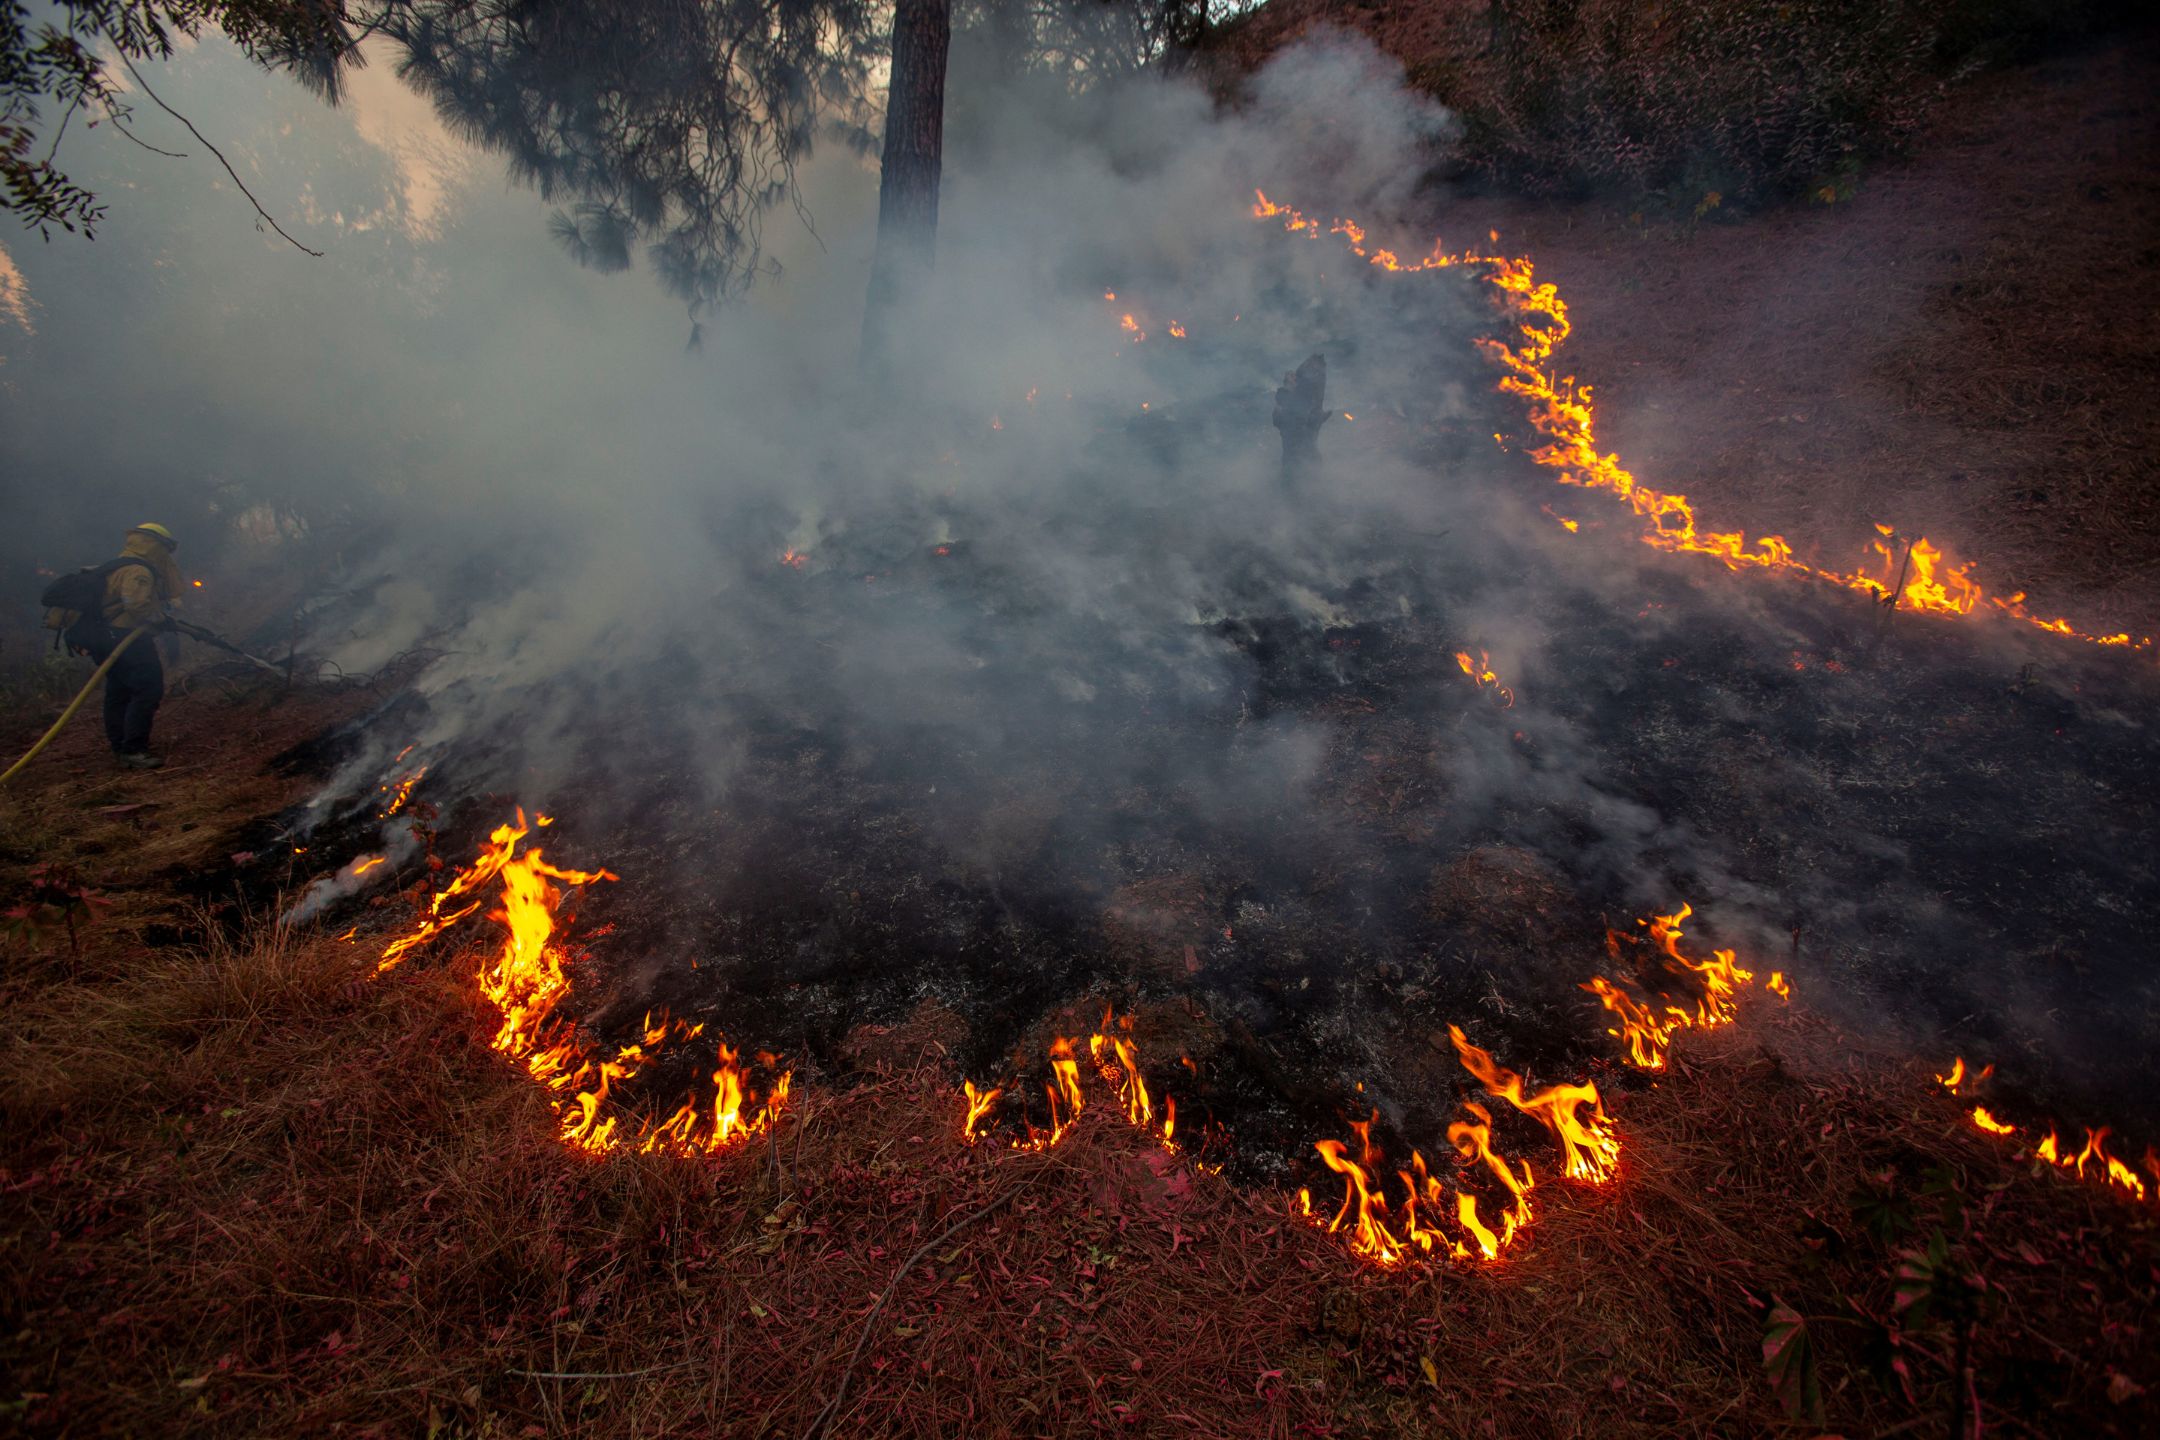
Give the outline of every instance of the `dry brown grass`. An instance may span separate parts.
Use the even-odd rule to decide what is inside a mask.
[[[52,964],[14,972],[0,1057],[8,1151],[0,1187],[7,1405],[33,1433],[808,1434],[837,1393],[829,1434],[1290,1434],[1653,1435],[1760,1432],[1780,1425],[1755,1352],[1772,1295],[1815,1317],[1831,1420],[1861,1434],[1906,1423],[1940,1434],[1949,1391],[1931,1332],[1907,1337],[1912,1399],[1867,1378],[1868,1310],[1887,1314],[1893,1254],[1854,1221],[1854,1188],[1874,1174],[1927,1225],[1939,1223],[1931,1182],[1963,1198],[1953,1234],[1997,1296],[1977,1352],[1990,1425],[2129,1434],[2153,1420],[2149,1396],[2109,1401],[2110,1376],[2160,1386],[2139,1331],[2153,1320],[2151,1217],[2048,1176],[2026,1180],[1907,1072],[1853,1059],[1820,1025],[1784,1013],[1700,1045],[1664,1083],[1617,1099],[1628,1146],[1624,1178],[1604,1191],[1544,1183],[1528,1246],[1497,1265],[1376,1275],[1265,1195],[1189,1169],[1101,1111],[1047,1155],[960,1145],[951,1079],[933,1067],[881,1075],[841,1092],[811,1087],[774,1138],[707,1161],[577,1157],[553,1143],[547,1104],[494,1056],[455,963],[374,983],[356,946],[264,930],[245,944],[96,954],[70,979]],[[1513,1130],[1513,1146],[1540,1155],[1536,1132]]]

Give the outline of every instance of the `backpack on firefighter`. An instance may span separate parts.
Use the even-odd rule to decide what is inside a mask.
[[[132,565],[153,569],[149,562],[141,557],[125,555],[57,577],[42,592],[40,602],[45,608],[44,626],[54,632],[54,650],[62,649],[66,632],[86,617],[103,623],[108,579],[116,570]]]

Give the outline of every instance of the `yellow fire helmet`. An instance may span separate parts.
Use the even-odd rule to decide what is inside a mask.
[[[152,522],[146,522],[133,527],[134,532],[147,533],[157,538],[170,550],[177,550],[177,540],[165,526]]]

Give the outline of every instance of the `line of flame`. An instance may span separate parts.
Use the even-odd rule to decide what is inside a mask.
[[[2085,1127],[2085,1146],[2074,1155],[2065,1153],[2055,1124],[2049,1123],[2046,1134],[2031,1151],[2031,1158],[2126,1194],[2139,1202],[2151,1197],[2160,1203],[2160,1156],[2148,1149],[2142,1162],[2154,1181],[2151,1187],[2125,1162],[2107,1152],[2106,1143],[2113,1130],[2111,1126]],[[1994,1072],[1992,1063],[1969,1075],[1962,1056],[1957,1056],[1948,1073],[1933,1077],[1946,1093],[1966,1101]],[[2000,1120],[1988,1106],[1975,1104],[1966,1111],[1967,1120],[1976,1128],[2001,1140],[2020,1133],[2020,1126]]]
[[[1394,251],[1366,247],[1366,232],[1354,222],[1338,219],[1326,225],[1255,190],[1254,218],[1279,220],[1286,230],[1317,240],[1323,233],[1341,236],[1352,252],[1381,270],[1402,274],[1470,265],[1495,287],[1517,330],[1515,340],[1481,338],[1477,346],[1503,371],[1498,389],[1527,401],[1529,421],[1545,442],[1529,453],[1533,461],[1554,471],[1558,482],[1603,492],[1628,506],[1643,524],[1641,542],[1659,549],[1713,556],[1732,570],[1755,569],[1811,578],[1865,594],[1881,602],[1946,617],[1994,613],[2048,632],[2100,646],[2153,649],[2154,637],[2091,633],[2062,618],[2046,619],[2027,610],[2024,592],[1992,596],[1972,577],[1973,562],[1948,564],[1942,551],[1923,537],[1908,537],[1878,521],[1873,565],[1843,571],[1802,562],[1784,537],[1703,530],[1687,497],[1646,487],[1611,454],[1599,452],[1591,387],[1554,373],[1548,363],[1572,330],[1565,304],[1552,282],[1538,282],[1528,258],[1445,251],[1438,241],[1424,258],[1405,264]],[[1908,541],[1904,557],[1894,547],[1899,540]]]
[[[1471,1101],[1463,1107],[1472,1118],[1451,1123],[1447,1138],[1470,1170],[1481,1165],[1498,1179],[1514,1203],[1500,1216],[1498,1232],[1480,1217],[1477,1196],[1458,1188],[1454,1208],[1462,1236],[1451,1241],[1420,1215],[1445,1214],[1445,1191],[1430,1174],[1421,1152],[1412,1151],[1410,1170],[1397,1170],[1404,1196],[1398,1213],[1375,1178],[1378,1156],[1370,1142],[1370,1121],[1352,1122],[1362,1153],[1354,1160],[1343,1142],[1325,1139],[1315,1145],[1324,1163],[1345,1178],[1345,1200],[1324,1228],[1345,1235],[1352,1252],[1381,1265],[1393,1265],[1419,1251],[1493,1260],[1527,1228],[1533,1216],[1529,1194],[1535,1179],[1526,1160],[1519,1175],[1491,1146],[1492,1116],[1483,1105]],[[1663,1069],[1668,1046],[1676,1031],[1728,1024],[1736,1017],[1735,992],[1754,978],[1726,949],[1702,961],[1680,951],[1681,925],[1693,911],[1684,903],[1676,913],[1642,921],[1658,953],[1701,984],[1702,995],[1693,1012],[1667,1002],[1662,1016],[1600,976],[1585,985],[1620,1020],[1622,1028],[1609,1032],[1626,1041],[1633,1064],[1648,1070]],[[1449,1034],[1466,1069],[1486,1086],[1488,1094],[1541,1121],[1562,1146],[1562,1171],[1567,1177],[1601,1184],[1615,1174],[1620,1146],[1594,1084],[1556,1085],[1531,1095],[1517,1076],[1451,1024]],[[1788,1001],[1791,987],[1778,972],[1767,986]],[[1296,1210],[1311,1218],[1309,1191],[1301,1191]],[[1617,958],[1620,937],[1613,935],[1607,943]]]
[[[1155,1134],[1164,1149],[1177,1153],[1175,1097],[1164,1095],[1161,1124],[1156,1124],[1154,1100],[1146,1084],[1137,1047],[1131,1037],[1132,1019],[1106,1009],[1101,1025],[1086,1044],[1100,1077],[1111,1085],[1129,1123]],[[1051,1122],[1049,1130],[1039,1130],[1028,1120],[1026,1137],[1012,1140],[1012,1148],[1042,1150],[1060,1143],[1087,1104],[1081,1081],[1077,1044],[1072,1037],[1054,1037],[1047,1051],[1052,1080],[1045,1087]],[[962,1140],[973,1146],[988,1134],[991,1114],[1006,1091],[1005,1086],[979,1088],[970,1080],[963,1080],[962,1091],[967,1106],[961,1127]]]
[[[634,1116],[626,1135],[613,1090],[645,1068],[666,1045],[693,1041],[704,1027],[648,1012],[638,1039],[607,1054],[558,1011],[572,989],[555,936],[556,914],[566,889],[620,878],[606,870],[576,871],[549,864],[538,847],[518,853],[530,827],[521,808],[514,822],[497,827],[473,864],[462,869],[435,895],[416,929],[387,946],[378,963],[379,974],[483,906],[480,895],[491,882],[501,881],[500,905],[488,914],[505,932],[501,948],[483,961],[475,977],[478,990],[500,1018],[490,1047],[521,1065],[551,1096],[561,1140],[592,1154],[617,1150],[707,1152],[772,1125],[788,1094],[791,1073],[779,1073],[762,1105],[753,1101],[737,1051],[720,1040],[709,1108],[693,1097],[663,1122]],[[777,1064],[773,1056],[759,1057],[769,1068]]]

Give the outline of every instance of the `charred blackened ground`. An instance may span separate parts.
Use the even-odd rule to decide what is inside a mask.
[[[1621,542],[1527,528],[1551,487],[1528,467],[1452,510],[1482,534],[1478,549],[1309,507],[1339,588],[1315,591],[1255,550],[1210,559],[1230,581],[1222,609],[1142,637],[1102,634],[1098,618],[1054,611],[984,536],[1010,526],[947,509],[937,520],[957,538],[893,553],[890,535],[920,532],[921,514],[884,517],[863,553],[838,536],[799,569],[775,556],[760,586],[766,648],[726,659],[750,678],[703,717],[669,708],[670,671],[635,705],[593,705],[574,784],[550,787],[549,853],[623,875],[578,902],[580,1013],[612,1039],[655,1005],[838,1078],[868,1062],[879,1030],[945,1049],[971,1078],[1038,1082],[1049,1038],[1090,1028],[1106,1006],[1137,1015],[1144,1051],[1192,1132],[1215,1120],[1244,1174],[1300,1168],[1311,1139],[1374,1107],[1403,1141],[1433,1148],[1463,1083],[1447,1024],[1547,1079],[1576,1074],[1615,1053],[1583,980],[1621,965],[1667,987],[1643,947],[1606,939],[1691,901],[1691,934],[1793,975],[1805,1004],[1900,1030],[1916,1047],[1994,1057],[2017,1101],[2146,1136],[2157,1124],[2136,1072],[2159,1035],[2146,934],[2160,901],[2147,837],[2156,823],[2149,662],[1924,616],[1644,551],[1568,574],[1568,548]],[[459,863],[522,792],[516,750],[482,738],[434,759],[420,794],[467,797],[443,818],[437,853]],[[1455,652],[1479,654],[1496,587],[1532,608],[1541,643],[1498,687],[1473,685]],[[866,653],[939,666],[936,712],[863,704]],[[1068,549],[1117,548],[1149,565],[1194,557],[1189,534],[1135,529],[1119,515],[1067,529]],[[640,1078],[659,1104],[703,1077],[687,1053]],[[418,732],[424,715],[391,711],[368,722],[378,741]],[[323,831],[332,859],[380,841],[367,809],[342,849]],[[725,792],[708,787],[712,746],[731,751]],[[399,879],[426,881],[417,851]]]
[[[1464,1083],[1448,1024],[1541,1079],[1569,1078],[1615,1055],[1586,979],[1630,970],[1666,989],[1637,922],[1691,904],[1690,937],[1792,975],[1803,1001],[1942,1057],[1964,1050],[1998,1062],[2007,1097],[2146,1139],[2160,1123],[2136,1070],[2160,1035],[2151,965],[2156,677],[2152,660],[2004,625],[1890,611],[1850,593],[1651,551],[1609,499],[1560,486],[1523,454],[1524,417],[1464,337],[1501,322],[1474,273],[1386,276],[1275,233],[1271,277],[1235,317],[1184,349],[1124,340],[1154,402],[1037,396],[961,430],[902,411],[884,419],[919,471],[814,514],[771,503],[716,506],[704,522],[734,564],[665,588],[636,628],[584,637],[578,663],[524,674],[529,629],[487,654],[485,592],[407,692],[313,758],[334,772],[321,800],[280,824],[341,875],[298,911],[347,924],[353,897],[435,883],[521,802],[555,821],[534,839],[560,860],[624,877],[580,892],[576,1013],[612,1041],[659,1005],[732,1042],[837,1076],[936,1044],[969,1076],[1037,1096],[1048,1041],[1127,1013],[1183,1124],[1256,1176],[1305,1165],[1312,1139],[1376,1108],[1390,1137],[1435,1150]],[[1332,410],[1317,475],[1279,475],[1265,382],[1311,352],[1328,356]],[[705,1077],[687,1050],[634,1081],[662,1110]],[[384,819],[385,794],[426,764],[410,809]],[[266,837],[254,884],[291,862]]]

